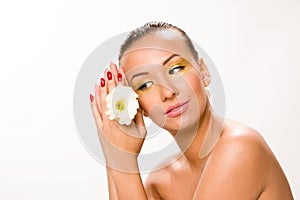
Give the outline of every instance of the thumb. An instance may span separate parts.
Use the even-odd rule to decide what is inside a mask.
[[[138,108],[137,113],[134,119],[134,121],[138,130],[139,130],[140,134],[140,136],[145,137],[146,135],[146,129],[144,121],[143,114],[144,111],[140,108]]]
[[[140,108],[138,108],[137,111],[137,113],[134,119],[134,121],[137,126],[141,126],[144,127],[145,126],[143,117],[143,113],[144,111]]]

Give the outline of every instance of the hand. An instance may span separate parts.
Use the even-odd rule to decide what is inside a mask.
[[[116,66],[113,62],[110,66],[110,70],[106,69],[104,73],[104,77],[101,78],[100,85],[97,85],[95,89],[95,98],[92,97],[91,105],[93,113],[94,118],[96,123],[97,129],[98,134],[107,164],[108,165],[113,168],[116,168],[122,170],[136,170],[134,165],[134,169],[130,166],[130,162],[136,162],[137,157],[141,150],[146,134],[146,130],[143,118],[143,112],[140,108],[129,126],[124,125],[120,125],[116,120],[110,120],[105,113],[107,109],[106,104],[106,98],[107,94],[111,92],[113,88],[116,88],[117,83],[121,84],[128,85],[126,81],[124,72],[121,67],[119,71]]]

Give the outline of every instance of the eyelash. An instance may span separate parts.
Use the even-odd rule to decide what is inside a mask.
[[[152,81],[148,81],[144,83],[139,87],[138,86],[138,90],[143,91],[147,89],[155,83]],[[150,86],[148,85],[151,84]]]
[[[174,74],[182,71],[183,69],[184,71],[185,66],[179,65],[176,66],[170,69],[168,73],[170,74],[168,75],[174,75]],[[142,91],[146,90],[147,89],[153,85],[155,83],[152,81],[147,81],[137,88],[137,90]]]
[[[179,65],[177,66],[176,66],[172,68],[169,70],[169,74],[172,75],[176,73],[176,72],[173,71],[173,70],[178,69],[180,70],[178,71],[177,72],[181,72],[185,67],[186,66]]]

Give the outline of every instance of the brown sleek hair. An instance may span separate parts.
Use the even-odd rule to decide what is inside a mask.
[[[181,29],[176,26],[173,25],[165,22],[157,22],[153,21],[147,23],[140,27],[130,32],[130,33],[125,41],[121,46],[119,54],[119,61],[124,54],[132,45],[132,44],[145,36],[149,35],[149,34],[157,32],[163,30],[172,30],[176,31],[181,34],[182,37],[183,35],[184,41],[185,43],[191,52],[193,57],[198,64],[198,54],[191,40],[187,34]]]

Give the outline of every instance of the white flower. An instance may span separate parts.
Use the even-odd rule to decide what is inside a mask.
[[[120,84],[110,92],[106,97],[107,110],[104,114],[108,115],[110,120],[112,120],[117,119],[120,124],[124,124],[129,125],[136,114],[139,107],[138,101],[137,99],[138,95],[135,93],[131,87],[124,86]]]

